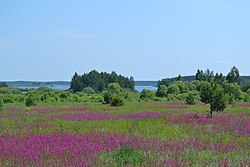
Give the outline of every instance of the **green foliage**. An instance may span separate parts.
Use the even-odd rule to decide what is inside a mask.
[[[246,92],[250,91],[250,81],[248,81],[244,86],[243,84],[242,91]]]
[[[91,94],[95,94],[95,90],[90,87],[86,87],[81,91],[84,93],[90,95]]]
[[[168,79],[162,79],[162,80],[158,82],[158,87],[161,85],[165,85],[167,88],[170,84],[170,83]]]
[[[0,94],[17,94],[21,93],[20,89],[16,88],[4,87],[0,87]]]
[[[156,96],[161,97],[166,97],[168,93],[168,89],[166,85],[159,85],[158,90],[157,88]]]
[[[221,85],[224,83],[225,79],[225,78],[222,73],[218,74],[217,72],[214,78],[214,82]]]
[[[107,88],[107,89],[103,91],[104,102],[107,104],[110,103],[112,107],[113,106],[119,106],[123,105],[125,100],[124,101],[123,92],[124,94],[123,90],[118,83],[110,83]]]
[[[28,94],[26,98],[25,104],[27,107],[32,106],[36,106],[38,102],[36,96],[33,94]]]
[[[179,74],[176,80],[177,81],[183,81],[183,79],[181,75]]]
[[[155,92],[149,90],[143,89],[141,93],[140,94],[140,99],[145,100],[149,99],[147,100],[153,100],[155,96]]]
[[[175,82],[174,84],[178,85],[180,92],[181,93],[188,93],[189,91],[189,89],[186,83],[187,82],[180,81]]]
[[[200,86],[200,91],[201,101],[206,104],[210,104],[210,116],[212,119],[212,113],[215,111],[223,111],[226,107],[227,102],[227,98],[226,97],[223,89],[220,85],[212,83],[206,82],[208,81],[203,81]]]
[[[168,94],[180,94],[181,92],[179,88],[178,84],[171,84],[168,88]]]
[[[209,70],[208,68],[204,73],[203,70],[200,70],[198,69],[196,74],[195,77],[196,80],[203,81],[213,82],[214,80],[214,72]]]
[[[117,75],[114,71],[110,74],[105,72],[102,72],[100,73],[94,70],[84,75],[78,75],[76,72],[72,78],[71,83],[70,89],[74,92],[79,92],[83,90],[83,89],[87,87],[91,87],[95,92],[101,92],[105,89],[107,88],[108,84],[113,83],[119,83],[119,85],[123,88],[127,88],[131,90],[131,91],[135,91],[134,86],[135,85],[133,77],[128,78],[121,75]]]
[[[125,100],[124,99],[121,95],[113,95],[111,98],[111,106],[113,106],[118,107],[123,105]]]
[[[241,99],[245,102],[250,102],[250,93],[244,92],[241,94]]]
[[[236,83],[240,85],[241,83],[241,81],[239,71],[235,66],[233,66],[230,71],[226,77],[226,79],[228,82],[229,83]]]
[[[236,83],[226,83],[226,81],[223,85],[224,91],[227,96],[229,104],[232,104],[239,100],[241,95],[243,92],[241,91],[241,87]]]
[[[140,166],[143,162],[145,158],[144,157],[139,151],[129,146],[123,146],[118,150],[117,150],[107,153],[106,153],[101,157],[107,162],[108,162],[107,160],[115,161],[113,162],[118,166],[129,166],[131,165],[136,166]],[[110,165],[109,163],[108,165]]]
[[[8,85],[4,82],[0,82],[0,88],[4,87],[8,87]]]
[[[2,98],[0,96],[0,111],[2,111],[4,107]]]
[[[195,98],[193,94],[192,93],[188,93],[187,97],[186,98],[186,103],[191,105],[195,104]]]

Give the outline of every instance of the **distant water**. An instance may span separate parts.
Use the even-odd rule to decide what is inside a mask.
[[[157,87],[153,86],[135,86],[135,91],[136,89],[139,93],[140,92],[144,89],[150,90],[152,91],[156,91],[157,89]],[[50,88],[52,89],[59,90],[65,90],[69,89],[70,85],[53,85],[51,86],[45,86]],[[37,89],[40,87],[38,86],[18,86],[18,88],[29,89],[33,89],[31,88],[35,89]]]
[[[52,86],[46,86],[46,87],[56,90],[65,90],[69,89],[70,85],[54,85]],[[17,86],[18,88],[27,89],[37,89],[41,87],[37,86]]]
[[[144,89],[154,91],[158,90],[157,89],[157,87],[153,86],[135,86],[135,89],[139,92],[140,92]]]

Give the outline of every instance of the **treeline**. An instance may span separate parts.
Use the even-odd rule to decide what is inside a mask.
[[[189,82],[185,81],[184,80],[180,75],[175,79],[177,80],[170,82],[170,80],[168,79],[163,79],[158,82],[158,88],[156,93],[156,97],[161,97],[166,99],[167,100],[183,100],[191,94],[193,95],[196,100],[200,100],[200,93],[202,89],[202,86],[207,85],[209,85],[207,83],[215,85],[215,84],[222,88],[226,96],[229,103],[234,103],[238,101],[243,101],[247,102],[250,101],[250,82],[247,82],[247,83],[243,85],[241,79],[240,74],[238,69],[234,66],[235,67],[232,67],[229,73],[225,76],[224,77],[222,73],[215,73],[212,71],[208,69],[204,71],[199,69],[197,71],[193,81]]]
[[[195,75],[192,75],[188,76],[182,76],[182,80],[188,82],[190,82],[196,80],[196,76]],[[250,76],[240,76],[241,83],[242,85],[246,85],[248,82],[249,80],[250,82]],[[167,78],[167,80],[171,82],[175,82],[176,81],[178,77],[174,77],[172,78]],[[150,82],[154,82],[156,81],[152,81]],[[136,82],[138,82],[137,80]]]
[[[95,92],[99,93],[106,89],[109,84],[112,83],[118,83],[121,87],[122,88],[129,89],[132,91],[136,90],[135,89],[135,83],[133,77],[128,78],[121,75],[119,75],[115,72],[112,72],[111,74],[104,72],[102,72],[100,73],[94,70],[92,72],[86,73],[82,75],[78,75],[76,72],[72,78],[71,82],[70,89],[72,92],[79,92],[83,91],[83,89],[88,87],[92,88]]]

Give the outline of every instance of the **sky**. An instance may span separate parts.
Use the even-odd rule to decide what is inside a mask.
[[[198,69],[209,69],[215,72],[222,72],[225,76],[234,64],[239,70],[241,75],[250,75],[250,0],[244,0],[93,0],[89,1],[85,0],[44,0],[40,1],[28,0],[1,0],[0,5],[0,81],[56,81],[61,80],[70,81],[74,73],[83,74],[93,70],[109,72],[115,71],[125,76],[133,76],[135,80],[159,80],[163,78],[175,77],[179,75],[194,75]]]

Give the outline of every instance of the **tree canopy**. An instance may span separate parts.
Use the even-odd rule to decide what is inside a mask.
[[[100,73],[94,70],[92,72],[86,73],[82,75],[78,75],[76,72],[72,78],[70,88],[73,92],[79,92],[83,90],[83,89],[87,87],[91,87],[95,92],[102,92],[106,87],[107,89],[108,84],[113,83],[118,83],[121,87],[122,88],[126,88],[131,90],[134,91],[135,89],[134,87],[135,85],[133,77],[128,78],[121,75],[119,75],[115,72],[112,72],[111,74],[104,72],[102,72]]]
[[[212,114],[215,110],[217,112],[219,111],[223,111],[226,107],[227,101],[223,88],[219,85],[215,83],[210,83],[206,81],[203,81],[201,84],[200,89],[200,93],[201,101],[206,104],[210,104],[210,118],[212,118]]]

